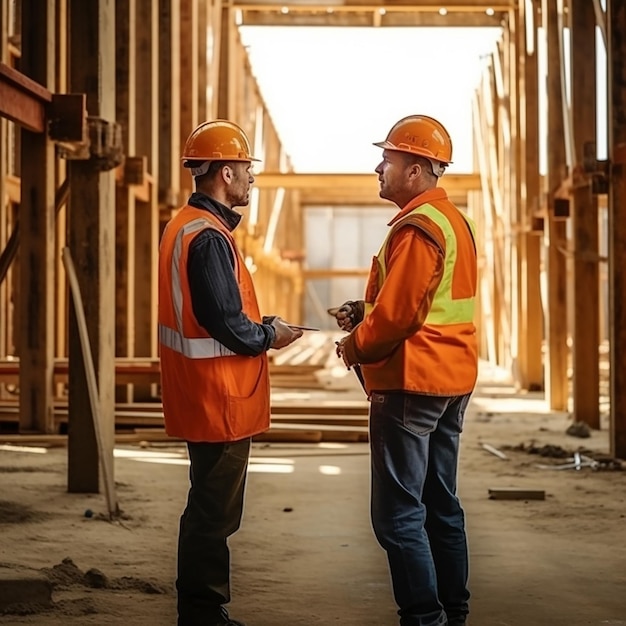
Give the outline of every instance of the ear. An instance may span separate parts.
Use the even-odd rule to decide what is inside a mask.
[[[409,169],[409,176],[410,180],[417,179],[421,176],[422,172],[422,166],[419,162],[415,162],[413,163],[412,163]]]
[[[232,183],[233,177],[233,172],[232,168],[228,165],[224,165],[221,169],[221,175],[224,181],[228,184]]]

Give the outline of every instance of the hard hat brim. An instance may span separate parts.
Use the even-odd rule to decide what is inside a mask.
[[[200,161],[204,162],[209,161],[221,161],[244,162],[261,162],[262,160],[254,157],[240,158],[216,156],[207,157],[197,156],[189,157],[191,156],[184,156],[180,158],[183,163],[183,167],[190,167],[184,164],[185,161]]]
[[[452,161],[446,161],[436,158],[425,152],[418,150],[408,150],[400,147],[386,140],[385,141],[373,143],[373,145],[379,147],[383,149],[390,150],[407,153],[408,154],[415,154],[442,164],[446,166],[452,164]]]

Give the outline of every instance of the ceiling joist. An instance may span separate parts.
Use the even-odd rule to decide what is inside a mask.
[[[423,4],[395,0],[373,4],[369,2],[328,2],[321,4],[318,0],[311,2],[304,0],[289,0],[283,3],[264,0],[244,0],[232,3],[238,25],[275,26],[293,26],[410,27],[415,26],[438,27],[496,27],[501,25],[506,13],[515,8],[515,0],[492,3],[476,0],[457,0],[453,3]]]

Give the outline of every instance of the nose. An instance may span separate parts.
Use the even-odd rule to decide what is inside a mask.
[[[376,167],[374,171],[378,174],[381,175],[383,170],[382,169],[383,162],[381,161]]]

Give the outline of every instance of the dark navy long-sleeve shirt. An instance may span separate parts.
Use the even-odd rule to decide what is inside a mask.
[[[269,324],[255,322],[249,319],[242,309],[242,301],[234,269],[235,265],[232,248],[223,235],[213,228],[202,230],[191,242],[189,248],[187,270],[194,315],[199,323],[214,338],[235,353],[248,356],[256,356],[268,350],[275,337],[274,328]],[[220,219],[230,231],[234,230],[241,220],[241,215],[203,193],[193,192],[187,204],[196,208],[209,211]]]

